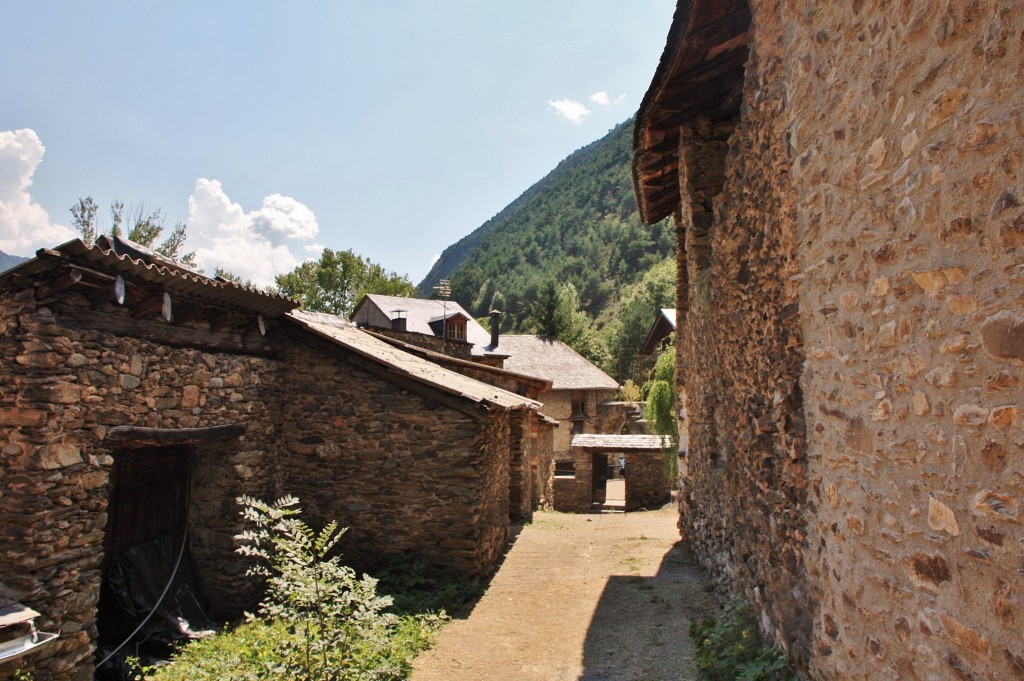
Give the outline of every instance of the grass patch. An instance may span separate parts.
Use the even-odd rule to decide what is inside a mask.
[[[483,595],[486,589],[480,581],[452,575],[421,559],[406,559],[395,557],[384,563],[378,571],[378,591],[390,596],[393,602],[389,610],[397,615],[416,615],[438,613],[453,617],[467,616],[476,602]]]
[[[703,681],[796,681],[797,677],[788,673],[788,660],[785,652],[776,647],[766,646],[760,639],[755,615],[749,603],[743,599],[729,603],[718,618],[691,622],[689,633],[696,646],[695,658]]]

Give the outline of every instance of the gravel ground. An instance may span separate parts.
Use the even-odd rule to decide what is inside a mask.
[[[671,504],[661,510],[626,514],[578,514],[536,513],[532,523],[523,528],[485,594],[467,619],[455,620],[441,632],[436,646],[416,660],[412,681],[649,681],[697,679],[688,632],[689,620],[714,614],[716,605],[703,576],[678,544],[677,511]]]

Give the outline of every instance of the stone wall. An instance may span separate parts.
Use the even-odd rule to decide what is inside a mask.
[[[367,557],[413,554],[467,575],[487,574],[502,551],[509,527],[510,414],[485,411],[477,407],[458,409],[429,395],[398,386],[355,358],[345,359],[345,351],[310,339],[292,341],[283,360],[290,367],[285,383],[290,397],[283,406],[282,431],[284,446],[280,459],[282,491],[297,495],[311,520],[318,523],[334,519],[349,529],[340,546],[350,562],[365,564]]]
[[[980,0],[969,2],[854,3],[842,11],[785,12],[788,110],[778,119],[789,137],[801,248],[801,306],[808,361],[804,378],[816,516],[810,524],[806,565],[820,600],[811,668],[817,678],[928,679],[1024,679],[1022,552],[1024,548],[1024,430],[1020,419],[1024,403],[1024,182],[1024,5],[1010,0]]]
[[[42,613],[38,626],[45,631],[62,631],[57,643],[26,661],[38,679],[92,679],[92,661],[112,466],[118,453],[105,439],[117,425],[181,429],[244,423],[245,434],[198,453],[206,463],[193,472],[194,505],[216,499],[216,513],[190,514],[192,545],[200,570],[214,560],[223,575],[204,581],[204,594],[221,611],[236,609],[240,599],[255,593],[230,537],[242,528],[232,499],[241,492],[263,496],[273,490],[270,444],[278,423],[265,401],[276,391],[276,363],[265,358],[202,352],[80,329],[66,323],[66,315],[85,309],[94,321],[126,315],[125,309],[99,304],[92,308],[84,297],[66,294],[63,307],[37,305],[31,290],[0,297],[0,435],[3,441],[0,483],[0,574],[5,594]],[[152,323],[156,334],[162,321]]]
[[[553,444],[556,457],[571,458],[570,450],[573,432],[572,415],[572,390],[552,390],[540,395],[537,399],[543,403],[542,413],[561,422],[561,426],[555,431]],[[604,420],[600,412],[600,405],[614,396],[616,390],[588,390],[582,391],[584,402],[583,433],[605,433],[601,428]]]
[[[624,452],[626,470],[625,493],[625,511],[651,510],[663,506],[671,500],[671,481],[667,472],[667,465],[663,454],[650,452]]]
[[[517,521],[527,520],[531,515],[534,505],[530,475],[531,443],[530,423],[534,416],[527,412],[517,412],[510,418],[510,427],[509,450],[510,454],[509,465],[510,484],[509,489],[509,506],[510,518]]]
[[[702,118],[680,131],[680,180],[682,197],[679,282],[677,345],[682,422],[681,530],[720,585],[754,600],[769,638],[783,642],[804,665],[809,656],[813,611],[803,560],[807,523],[805,426],[799,379],[803,358],[796,278],[799,268],[793,201],[785,167],[789,159],[784,139],[777,131],[777,118],[785,108],[785,75],[771,3],[759,3],[754,43],[743,86],[745,100],[759,105],[746,107],[738,121],[713,123]]]
[[[429,335],[408,331],[399,331],[388,328],[372,327],[369,330],[376,334],[396,339],[396,340],[461,359],[468,360],[475,360],[479,358],[472,356],[473,344],[465,341]]]
[[[752,1],[754,31],[744,85],[742,115],[720,159],[722,129],[698,120],[681,134],[682,225],[713,212],[705,242],[699,229],[680,231],[679,374],[686,456],[681,526],[703,562],[729,590],[754,598],[766,634],[790,648],[801,671],[816,679],[1024,679],[1020,572],[1022,547],[1024,363],[1024,115],[1024,6],[1008,0],[822,3]],[[702,172],[721,164],[724,170],[720,193]]]
[[[532,488],[532,510],[542,509],[547,510],[552,509],[553,489],[553,445],[554,431],[558,426],[537,418],[531,426],[530,473]]]

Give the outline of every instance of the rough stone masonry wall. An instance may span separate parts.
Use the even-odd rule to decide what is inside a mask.
[[[665,454],[650,452],[626,452],[624,454],[627,474],[625,484],[625,508],[627,512],[641,510],[652,510],[661,507],[671,499],[671,483],[666,471]],[[674,450],[669,455],[675,455]],[[616,460],[618,455],[613,455]]]
[[[298,496],[310,522],[317,525],[334,519],[349,529],[341,545],[347,561],[365,567],[368,558],[409,554],[468,575],[485,575],[494,567],[507,538],[509,523],[510,414],[494,412],[471,416],[440,401],[406,390],[342,359],[343,348],[326,348],[318,341],[294,341],[286,351],[288,399],[283,408],[282,492]]]
[[[820,601],[811,669],[821,679],[1024,679],[1024,431],[1020,414],[1024,405],[1024,73],[1024,6],[1015,0],[867,1],[824,6],[816,1],[789,3],[785,12],[784,71],[764,75],[786,80],[787,109],[778,113],[775,135],[791,139],[802,260],[801,307],[808,364],[804,380],[816,518],[810,523],[806,563]]]
[[[721,585],[754,601],[766,634],[787,646],[802,667],[810,656],[813,605],[803,561],[808,513],[804,417],[799,379],[803,362],[797,289],[798,259],[794,208],[787,170],[789,157],[777,119],[787,107],[776,3],[762,2],[756,8],[754,42],[744,85],[744,107],[738,125],[699,120],[681,132],[681,194],[686,198],[680,217],[686,229],[679,275],[678,377],[685,410],[680,504],[682,533]]]
[[[246,435],[221,450],[221,460],[206,462],[205,492],[230,502],[240,493],[264,494],[272,484],[267,447],[276,427],[264,399],[275,388],[275,363],[254,357],[203,353],[92,331],[79,331],[62,325],[62,317],[49,307],[37,306],[32,290],[0,297],[0,551],[0,580],[7,595],[42,613],[41,630],[62,632],[56,644],[23,662],[36,678],[91,680],[103,544],[113,452],[103,442],[110,427],[125,425],[171,428],[247,423]],[[231,576],[232,594],[244,593],[244,566],[234,552],[231,522],[239,516],[233,507],[229,518],[191,517],[198,557],[219,561],[218,569]],[[62,297],[72,307],[86,307],[89,302],[73,293]],[[92,316],[124,314],[125,310],[92,309]]]

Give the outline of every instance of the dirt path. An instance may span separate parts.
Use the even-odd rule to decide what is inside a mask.
[[[677,545],[676,509],[671,505],[661,510],[643,513],[592,515],[536,513],[533,523],[523,529],[485,595],[467,619],[454,621],[441,632],[437,645],[417,659],[412,681],[675,681],[697,678],[687,631],[690,619],[710,615],[715,608],[702,576]]]

